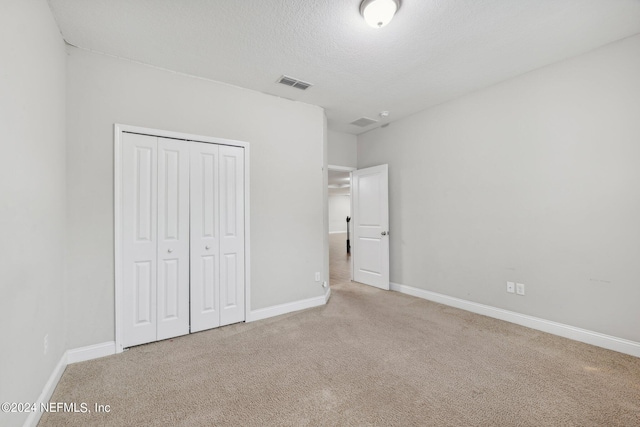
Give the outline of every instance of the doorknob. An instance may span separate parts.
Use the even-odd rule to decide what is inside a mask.
[[[387,235],[388,233],[386,231],[382,231],[381,234],[383,236]]]
[[[170,248],[169,250],[168,248],[168,253],[172,253],[173,251],[174,250]]]
[[[209,244],[208,246],[207,244],[205,247],[206,250],[209,250],[210,248]]]

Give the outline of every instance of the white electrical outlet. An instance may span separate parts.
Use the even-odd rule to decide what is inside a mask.
[[[506,285],[506,291],[509,293],[515,293],[515,283],[513,282],[507,282]]]
[[[319,282],[320,280],[320,272],[316,272],[315,275],[315,281]]]
[[[326,281],[322,281],[324,282],[322,284],[323,288],[327,288],[328,285]]]
[[[516,293],[519,295],[525,295],[525,284],[519,283],[517,283],[516,286]]]
[[[46,355],[48,351],[48,335],[47,333],[44,337],[43,347],[44,353],[44,355]]]

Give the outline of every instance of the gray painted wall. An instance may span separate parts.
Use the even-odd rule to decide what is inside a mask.
[[[329,233],[347,232],[347,228],[346,217],[351,215],[351,202],[350,195],[346,194],[331,195],[331,193],[328,198],[329,226]]]
[[[355,135],[329,130],[328,133],[328,164],[334,166],[357,167],[357,137]]]
[[[2,243],[0,247],[0,307],[2,331],[2,344],[0,354],[0,402],[35,402],[65,350],[64,301],[65,187],[65,46],[46,1],[11,0],[2,2],[0,9],[0,55],[3,59],[0,68],[0,127],[2,134],[2,154],[0,158],[0,223],[2,227]],[[0,411],[0,426],[21,425],[29,414],[7,414]],[[44,355],[44,335],[48,333],[48,352]]]
[[[635,36],[588,53],[535,71],[406,118],[358,137],[358,168],[388,163],[390,176],[391,281],[640,342],[640,285],[640,87],[640,36]],[[526,296],[505,293],[505,281],[525,283]]]
[[[329,153],[328,155],[329,148],[327,122],[326,114],[323,114],[323,123],[324,127],[323,138],[322,163],[323,176],[322,185],[322,206],[323,228],[323,261],[322,282],[326,282],[329,287],[330,268],[329,247],[329,240],[328,231],[329,227],[328,206],[328,163]],[[328,287],[325,292],[329,292]]]
[[[191,77],[69,47],[68,52],[67,94],[68,268],[68,305],[69,349],[114,340],[113,124],[118,123],[246,141],[251,145],[251,306],[256,309],[323,295],[324,289],[314,279],[314,272],[324,271],[323,165],[324,135],[324,111],[319,107],[287,100],[224,84]]]

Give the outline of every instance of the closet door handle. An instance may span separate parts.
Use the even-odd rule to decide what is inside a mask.
[[[208,246],[207,244],[205,247],[206,250],[209,250],[210,248],[209,244]]]
[[[169,248],[171,249],[167,249],[169,250],[166,252],[171,253],[173,252],[173,249]]]

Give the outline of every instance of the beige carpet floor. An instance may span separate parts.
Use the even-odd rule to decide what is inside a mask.
[[[68,366],[51,400],[65,402],[110,405],[110,413],[50,413],[42,415],[41,426],[393,426],[640,426],[640,359],[393,292],[382,291],[361,284],[345,282],[333,286],[329,305],[247,324],[239,324],[134,348],[121,354]]]

